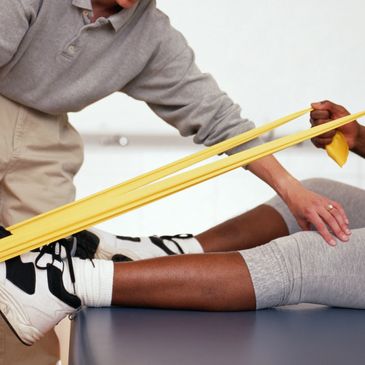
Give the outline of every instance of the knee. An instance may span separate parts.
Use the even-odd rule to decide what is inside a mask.
[[[292,279],[290,288],[296,289],[296,291],[291,290],[291,295],[290,299],[295,302],[307,302],[342,307],[365,308],[364,283],[364,273],[365,247],[363,243],[364,229],[359,230],[354,230],[349,242],[344,244],[340,242],[334,247],[327,245],[320,235],[315,232],[303,232],[293,235],[294,242],[288,242],[283,245],[278,245],[284,258],[289,272],[289,276]],[[290,246],[294,244],[295,248]]]
[[[315,191],[325,191],[325,188],[329,186],[327,185],[334,183],[334,180],[327,179],[323,178],[311,178],[307,179],[301,180],[302,185],[306,187],[307,189]]]

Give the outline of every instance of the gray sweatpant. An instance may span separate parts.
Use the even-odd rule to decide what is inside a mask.
[[[257,309],[290,304],[307,303],[315,303],[333,306],[365,309],[365,212],[364,208],[365,196],[365,191],[342,183],[324,179],[312,179],[302,182],[306,187],[342,204],[348,216],[352,233],[350,240],[346,244],[338,240],[336,248],[329,246],[317,232],[308,231],[304,232],[300,230],[294,218],[280,198],[276,197],[266,203],[272,206],[281,214],[288,226],[290,235],[272,241],[262,246],[240,252],[244,258],[251,274],[255,292]]]

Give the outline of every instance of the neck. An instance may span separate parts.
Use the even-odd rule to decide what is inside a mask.
[[[114,2],[108,2],[110,3],[103,1],[93,0],[92,3],[94,18],[93,16],[93,21],[94,21],[100,17],[104,17],[106,18],[121,11],[123,8]]]
[[[95,0],[91,0],[93,9],[103,9],[109,11],[117,12],[121,10],[122,8],[121,6],[116,3],[116,1]]]

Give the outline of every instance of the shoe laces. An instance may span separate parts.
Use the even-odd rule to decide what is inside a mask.
[[[49,265],[54,265],[55,261],[62,263],[62,274],[64,271],[64,260],[67,260],[69,269],[69,273],[74,292],[76,294],[74,269],[72,260],[72,256],[76,249],[77,241],[75,237],[68,238],[64,238],[50,244],[43,246],[40,248],[32,251],[40,252],[36,258],[35,263],[36,267],[41,270],[46,270]],[[40,264],[40,260],[47,254],[51,256],[52,261],[43,266]],[[66,253],[66,257],[62,257],[62,247]]]

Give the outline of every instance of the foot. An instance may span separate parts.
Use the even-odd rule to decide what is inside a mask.
[[[127,261],[133,261],[157,257],[190,253],[203,253],[202,248],[196,239],[190,234],[181,234],[173,236],[130,237],[122,236],[116,236],[106,232],[94,228],[87,231],[83,231],[76,235],[78,242],[81,246],[88,247],[92,246],[91,252],[94,250],[95,258],[122,262]],[[85,251],[85,249],[78,248],[79,251]]]
[[[26,345],[31,345],[56,325],[60,321],[67,316],[75,312],[82,305],[79,297],[65,289],[64,281],[66,275],[70,275],[69,264],[57,254],[51,254],[48,245],[46,252],[31,252],[7,261],[0,263],[0,310],[2,316],[19,339]]]

